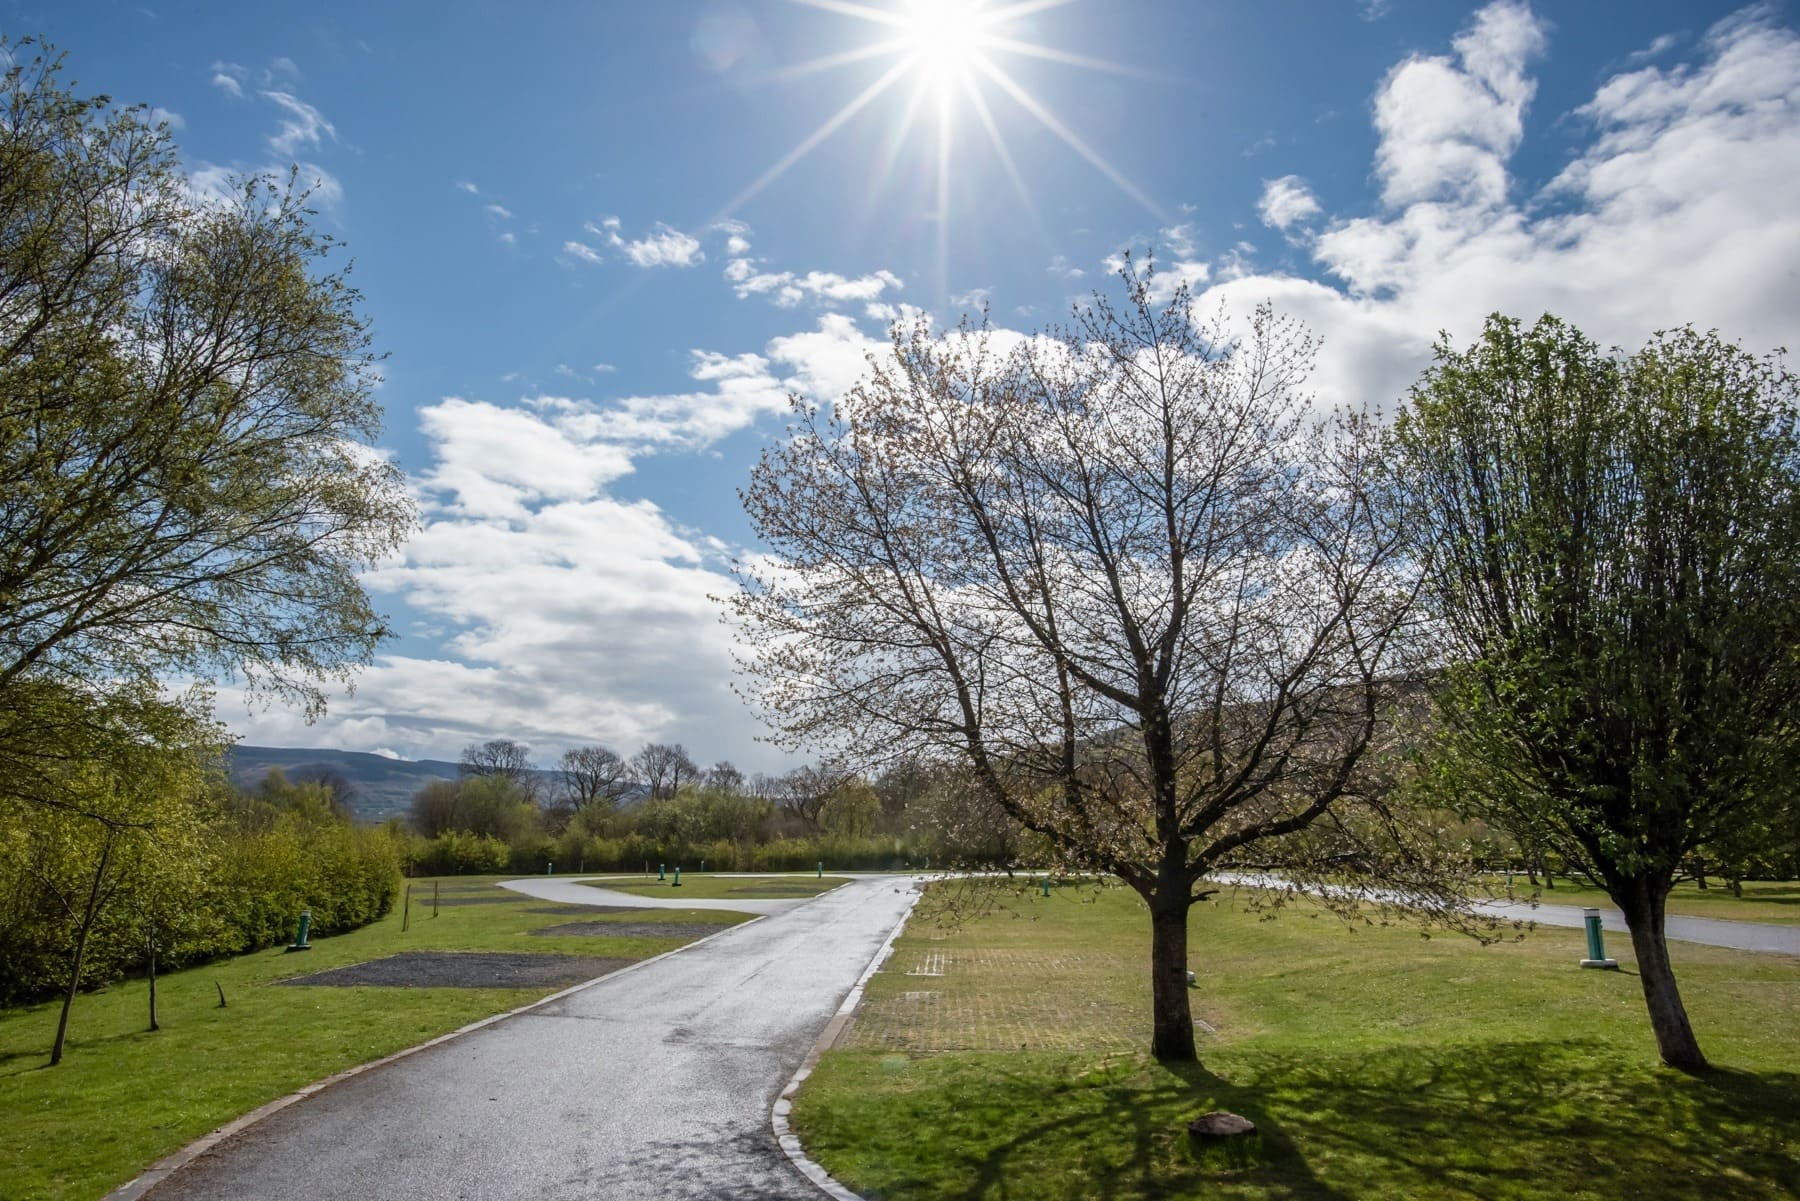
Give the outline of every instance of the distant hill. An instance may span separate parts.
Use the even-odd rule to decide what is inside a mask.
[[[457,780],[459,772],[457,763],[433,760],[409,761],[369,753],[317,748],[273,748],[239,744],[230,753],[229,775],[240,788],[255,788],[271,769],[278,768],[291,779],[314,779],[335,775],[350,781],[353,793],[347,800],[356,820],[375,823],[405,812],[408,800],[421,786],[434,780]]]

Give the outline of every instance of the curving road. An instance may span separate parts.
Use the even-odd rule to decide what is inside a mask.
[[[817,1199],[821,1194],[784,1158],[769,1127],[775,1098],[914,898],[912,877],[865,877],[808,902],[776,901],[782,910],[666,957],[608,977],[567,997],[340,1082],[248,1128],[179,1169],[148,1191],[153,1201],[324,1201],[330,1199],[533,1201],[664,1198]],[[603,890],[533,879],[512,886],[549,899],[609,903]]]

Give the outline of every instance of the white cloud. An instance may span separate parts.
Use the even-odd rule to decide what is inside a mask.
[[[244,94],[244,85],[249,72],[240,64],[221,62],[213,63],[210,84],[234,98],[242,98]]]
[[[472,195],[480,195],[480,190],[473,182],[466,180],[458,180],[454,186],[459,190]]]
[[[614,494],[638,455],[702,450],[770,415],[785,413],[790,390],[822,400],[842,394],[866,369],[865,355],[883,349],[842,314],[822,314],[814,328],[769,341],[762,353],[692,352],[690,392],[599,401],[536,395],[513,405],[450,397],[421,411],[421,430],[431,445],[432,467],[414,478],[423,503],[424,527],[395,558],[364,577],[372,593],[404,599],[426,636],[448,636],[446,658],[386,655],[361,675],[355,694],[334,696],[323,728],[306,729],[293,714],[269,709],[233,721],[239,733],[254,742],[397,749],[411,756],[451,756],[468,742],[502,735],[525,741],[542,760],[571,745],[601,741],[628,752],[647,740],[679,740],[703,758],[729,757],[750,769],[780,766],[778,754],[753,741],[760,727],[731,691],[730,635],[712,598],[732,590],[724,564],[735,549],[717,538],[682,528],[655,504]],[[230,689],[221,691],[221,712],[230,708]]]
[[[705,257],[698,239],[691,235],[659,223],[654,233],[644,238],[622,243],[622,250],[627,260],[640,268],[670,267],[690,267],[704,261]]]
[[[951,305],[956,308],[972,311],[984,310],[988,307],[992,293],[991,288],[977,287],[962,293],[952,295],[948,298]]]
[[[276,91],[263,91],[261,95],[290,114],[281,123],[280,129],[267,140],[271,150],[280,157],[293,157],[301,148],[321,145],[323,137],[336,141],[336,129],[317,109],[289,93]]]
[[[509,220],[513,217],[513,213],[503,206],[497,203],[490,203],[485,206],[485,211],[492,215],[505,220]]]
[[[1653,330],[1686,323],[1719,329],[1759,350],[1785,343],[1800,319],[1793,264],[1800,261],[1800,215],[1790,201],[1800,155],[1800,37],[1757,7],[1715,24],[1688,61],[1622,72],[1607,79],[1572,117],[1590,136],[1558,178],[1534,195],[1518,197],[1506,164],[1521,135],[1519,122],[1534,82],[1519,72],[1543,46],[1543,28],[1519,6],[1505,2],[1485,8],[1455,42],[1459,60],[1414,58],[1389,74],[1375,103],[1380,142],[1376,158],[1387,204],[1378,214],[1330,220],[1309,247],[1324,280],[1254,271],[1254,248],[1238,247],[1216,261],[1220,283],[1197,300],[1203,308],[1222,301],[1240,312],[1267,298],[1325,338],[1314,380],[1322,404],[1372,401],[1391,407],[1426,364],[1438,330],[1466,343],[1493,310],[1529,318],[1549,310],[1572,321],[1603,344],[1640,345]],[[1437,105],[1419,101],[1425,94],[1467,101]]]
[[[159,107],[154,107],[150,110],[149,117],[152,124],[166,124],[171,130],[180,130],[185,128],[186,122],[182,115],[176,112]]]
[[[1258,212],[1264,224],[1283,232],[1288,231],[1292,226],[1309,221],[1321,212],[1321,205],[1302,179],[1294,174],[1264,181],[1264,190],[1258,206]]]
[[[563,242],[562,251],[567,255],[589,264],[598,264],[604,261],[600,253],[593,248],[583,243],[571,240]]]
[[[1086,276],[1086,271],[1079,267],[1073,266],[1065,256],[1058,254],[1051,259],[1047,269],[1050,274],[1066,280],[1078,280]]]
[[[804,273],[759,271],[751,259],[735,258],[729,261],[723,273],[740,299],[764,295],[778,307],[794,307],[806,301],[828,306],[836,303],[877,301],[887,289],[902,290],[904,281],[890,271],[883,269],[858,277],[847,277],[833,272],[811,271]]]
[[[1415,56],[1390,71],[1375,101],[1375,125],[1380,138],[1376,164],[1384,201],[1392,207],[1433,200],[1454,203],[1497,205],[1506,200],[1507,162],[1523,135],[1523,115],[1535,91],[1535,82],[1526,73],[1527,64],[1541,52],[1546,42],[1546,27],[1522,2],[1499,0],[1476,13],[1473,23],[1452,42],[1457,56]]]

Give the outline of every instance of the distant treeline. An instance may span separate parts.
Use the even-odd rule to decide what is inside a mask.
[[[950,863],[1005,866],[1031,854],[1032,844],[1018,826],[979,796],[956,770],[904,762],[870,778],[831,764],[802,767],[785,774],[747,777],[727,761],[702,769],[680,744],[650,744],[628,759],[600,745],[569,750],[553,773],[534,769],[526,748],[507,739],[465,749],[460,780],[429,783],[412,796],[407,817],[410,868],[418,874],[569,871],[637,871],[659,865],[734,871],[830,869],[877,870]]]

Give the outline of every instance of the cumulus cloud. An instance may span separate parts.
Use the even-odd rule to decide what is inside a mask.
[[[422,634],[446,639],[447,657],[385,655],[361,675],[355,694],[334,697],[324,730],[304,730],[295,716],[278,711],[254,712],[234,724],[250,741],[397,748],[414,757],[451,755],[465,743],[494,736],[517,737],[547,759],[564,747],[601,740],[627,751],[647,740],[680,740],[704,757],[729,757],[749,768],[778,765],[772,752],[755,744],[756,724],[731,691],[730,641],[713,598],[733,588],[725,566],[735,547],[681,525],[657,504],[617,494],[637,459],[648,454],[700,451],[786,407],[790,391],[824,400],[840,395],[865,371],[865,356],[883,349],[842,314],[822,314],[814,327],[769,341],[760,353],[691,352],[687,391],[599,400],[539,395],[508,404],[452,396],[420,412],[420,429],[430,445],[431,467],[415,476],[425,525],[397,557],[365,576],[371,592],[400,599],[419,617]]]
[[[1686,323],[1719,328],[1760,350],[1783,344],[1800,318],[1793,263],[1800,262],[1800,216],[1791,203],[1793,168],[1800,158],[1800,37],[1757,7],[1727,18],[1708,30],[1687,61],[1624,70],[1603,81],[1588,104],[1553,119],[1587,133],[1571,162],[1545,187],[1523,196],[1508,168],[1535,85],[1525,68],[1545,48],[1546,28],[1518,3],[1496,3],[1481,11],[1452,44],[1456,55],[1412,58],[1389,73],[1375,99],[1382,206],[1375,214],[1331,219],[1309,246],[1318,277],[1258,271],[1252,248],[1239,248],[1217,260],[1219,282],[1197,301],[1241,311],[1266,298],[1325,337],[1315,381],[1322,403],[1394,402],[1429,361],[1431,342],[1440,329],[1466,343],[1493,310],[1530,318],[1548,310],[1568,318],[1604,343],[1638,346],[1655,329]]]
[[[763,295],[778,307],[791,308],[808,301],[823,305],[850,302],[873,302],[886,291],[903,289],[903,281],[891,271],[883,269],[861,276],[847,277],[836,273],[816,270],[800,274],[788,271],[773,272],[762,270],[749,258],[734,258],[728,263],[723,273],[739,299]]]
[[[1321,205],[1302,179],[1294,174],[1264,181],[1264,190],[1258,205],[1258,212],[1264,224],[1285,233],[1292,227],[1310,220],[1321,212]]]
[[[656,232],[641,239],[627,242],[622,247],[625,258],[634,265],[643,268],[666,267],[690,267],[704,261],[705,257],[698,238],[660,223]]]
[[[1526,68],[1546,45],[1546,26],[1521,2],[1502,0],[1479,11],[1472,24],[1453,41],[1455,56],[1414,56],[1390,71],[1375,100],[1375,125],[1380,138],[1376,166],[1385,203],[1395,206],[1434,200],[1494,205],[1506,199],[1506,162],[1523,136],[1523,116],[1536,88]]]

